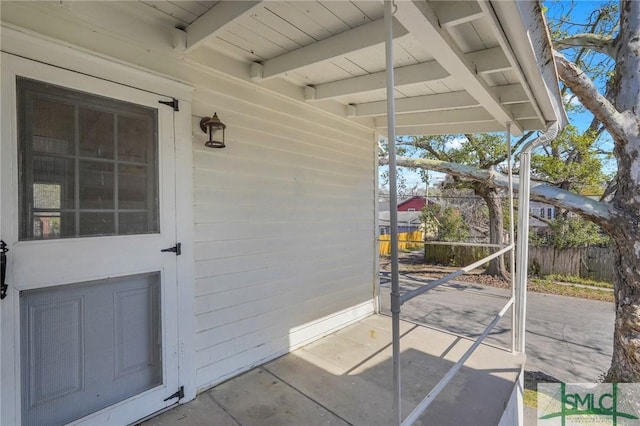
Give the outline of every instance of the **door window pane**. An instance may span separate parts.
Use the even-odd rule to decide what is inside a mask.
[[[120,186],[119,197],[119,207],[126,209],[146,209],[146,200],[144,196],[148,189],[147,187],[148,183],[147,169],[145,166],[127,165],[119,166],[119,182]]]
[[[73,154],[74,124],[74,106],[67,103],[41,98],[35,98],[30,101],[31,108],[25,112],[29,114],[32,125],[32,149],[37,152],[56,154]]]
[[[114,164],[110,162],[80,161],[79,183],[80,205],[80,209],[114,209]]]
[[[112,213],[80,213],[79,227],[80,231],[79,234],[83,236],[92,236],[115,235],[114,216]]]
[[[112,113],[86,108],[79,108],[80,155],[82,156],[113,159],[114,155],[115,142],[114,135],[114,114]]]
[[[141,116],[120,116],[118,123],[118,157],[120,160],[127,161],[145,163],[150,154],[149,149],[154,137],[155,129],[153,122],[149,117]]]
[[[20,240],[109,235],[159,233],[157,110],[147,107],[97,96],[18,77],[19,157],[20,197]]]

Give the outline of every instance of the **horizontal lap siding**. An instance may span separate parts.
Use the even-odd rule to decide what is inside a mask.
[[[334,116],[346,116],[346,107],[332,102],[303,103],[303,89],[274,78],[257,85],[249,81],[249,65],[203,48],[184,56],[171,48],[172,23],[151,20],[152,9],[134,2],[76,2],[60,6],[54,2],[3,2],[3,20],[36,32],[46,31],[46,35],[102,57],[133,65],[142,71],[123,83],[135,85],[156,73],[184,82],[195,89],[193,99],[182,98],[180,106],[191,103],[193,135],[178,133],[175,138],[179,145],[193,137],[193,189],[195,348],[196,386],[201,390],[284,352],[290,348],[373,311],[373,284],[375,273],[375,144],[371,118],[354,119],[371,129]],[[200,118],[216,112],[227,127],[227,149],[207,149],[199,126]],[[27,56],[108,79],[112,76],[92,62],[62,63],[46,48],[37,43]],[[190,381],[192,352],[180,355],[187,360],[181,367],[185,380]],[[172,86],[159,85],[153,92],[170,94]],[[188,295],[192,283],[180,282]],[[287,95],[276,95],[267,88],[274,88]]]
[[[202,116],[216,113],[227,126],[225,150],[203,148],[205,134],[194,132],[194,206],[196,301],[196,358],[198,387],[202,389],[285,352],[294,344],[289,334],[316,320],[373,300],[374,244],[375,141],[372,132],[362,130],[321,113],[316,117],[304,106],[298,106],[274,96],[242,87],[238,90],[216,92],[210,89],[195,92],[194,127]],[[327,326],[315,327],[309,334],[318,335],[336,325],[328,320]]]

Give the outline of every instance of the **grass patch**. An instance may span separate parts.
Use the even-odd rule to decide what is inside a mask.
[[[613,289],[613,284],[609,282],[599,281],[568,275],[552,274],[545,276],[545,279],[553,281],[557,281],[566,283],[570,283],[584,285],[601,288],[606,288]]]
[[[556,283],[557,282],[545,279],[533,278],[529,280],[528,290],[536,292],[574,297],[586,299],[610,302],[614,302],[614,296],[613,292],[597,288],[588,288]]]
[[[524,389],[523,400],[523,404],[528,407],[537,408],[537,392],[536,390],[528,389]]]

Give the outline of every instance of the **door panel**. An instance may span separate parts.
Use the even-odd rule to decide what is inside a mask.
[[[20,298],[21,320],[22,366],[22,425],[63,424],[92,413],[162,384],[160,309],[160,273],[153,273],[85,283],[51,287],[43,289],[25,291]]]
[[[0,306],[2,397],[0,404],[0,424],[127,424],[176,402],[167,398],[178,389],[177,281],[175,254],[159,251],[176,244],[173,110],[158,103],[163,97],[2,53],[2,138],[0,142],[0,236],[10,247],[7,275],[10,295]]]

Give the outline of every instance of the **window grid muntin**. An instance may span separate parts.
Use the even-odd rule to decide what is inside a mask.
[[[74,213],[73,235],[63,235],[62,225],[58,235],[51,239],[95,236],[120,235],[120,225],[121,213],[127,214],[146,213],[144,229],[122,235],[154,233],[160,232],[159,208],[158,129],[158,117],[156,109],[73,90],[20,77],[17,76],[19,125],[19,169],[20,189],[19,193],[20,219],[20,240],[41,239],[34,235],[34,220],[44,214],[58,213],[60,218],[65,213]],[[62,154],[46,150],[40,151],[33,147],[37,136],[33,132],[34,110],[34,100],[50,102],[73,107],[73,140],[69,141],[73,146],[74,154]],[[66,177],[58,175],[55,181],[35,181],[33,160],[37,156],[48,159],[62,159],[74,162],[74,205],[70,208],[51,209],[35,208],[33,197],[33,185],[42,183],[60,185],[61,189],[61,203],[66,203],[66,196],[62,195],[67,189]],[[105,158],[80,155],[81,138],[79,112],[83,108],[113,115],[113,158]],[[113,209],[81,208],[80,189],[81,170],[79,164],[83,162],[113,164]],[[119,171],[121,166],[130,166],[146,169],[146,209],[120,209]],[[147,128],[144,152],[148,162],[120,159],[119,122],[123,117],[129,120],[142,120]],[[81,234],[80,218],[82,213],[109,213],[113,213],[113,232],[106,234]],[[140,152],[136,151],[132,156]]]

